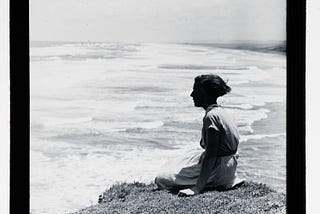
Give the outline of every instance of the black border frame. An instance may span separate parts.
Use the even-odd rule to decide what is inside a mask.
[[[10,195],[9,197],[10,203],[9,207],[10,213],[29,213],[30,204],[29,206],[30,175],[29,171],[30,143],[29,123],[30,119],[30,102],[29,59],[29,0],[10,0],[9,5],[9,14],[10,63],[10,174],[9,180],[10,184]]]
[[[10,14],[9,18],[10,24],[10,109],[10,204],[10,213],[29,213],[29,207],[30,175],[29,170],[30,150],[30,134],[29,130],[30,114],[30,108],[29,49],[29,1],[25,0],[10,0]],[[305,113],[305,105],[306,101],[305,94],[305,59],[306,53],[305,49],[306,29],[306,0],[287,0],[287,213],[306,213],[306,169],[305,136],[306,132]]]
[[[305,149],[306,137],[306,82],[306,58],[306,0],[287,0],[287,213],[306,213],[306,153]]]

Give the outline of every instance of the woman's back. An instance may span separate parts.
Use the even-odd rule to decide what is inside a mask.
[[[206,114],[203,121],[202,135],[202,139],[204,147],[206,147],[206,134],[209,128],[212,128],[219,132],[218,156],[223,156],[232,154],[236,153],[237,148],[239,143],[239,134],[237,130],[236,126],[230,114],[222,107],[216,104],[213,104],[206,109]]]

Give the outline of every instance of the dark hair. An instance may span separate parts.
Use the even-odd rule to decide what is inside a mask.
[[[207,74],[205,75],[200,75],[195,78],[195,83],[197,83],[201,85],[205,90],[208,95],[211,96],[217,97],[222,96],[230,92],[231,90],[231,89],[221,77],[217,75],[211,74]]]

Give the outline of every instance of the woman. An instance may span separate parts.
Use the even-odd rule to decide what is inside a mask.
[[[217,103],[217,98],[230,92],[231,89],[222,78],[217,75],[210,74],[208,75],[201,75],[196,77],[191,95],[195,106],[203,108],[206,113],[203,119],[202,136],[200,144],[205,151],[196,157],[191,158],[192,164],[182,168],[179,172],[171,174],[164,174],[156,177],[155,182],[159,189],[179,190],[179,196],[190,196],[195,195],[203,191],[205,187],[224,189],[232,188],[244,181],[236,178],[237,157],[238,158],[237,150],[239,142],[239,135],[235,125],[228,113]]]

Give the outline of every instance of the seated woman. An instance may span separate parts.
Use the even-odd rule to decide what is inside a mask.
[[[203,149],[201,154],[190,158],[188,165],[184,167],[178,172],[171,174],[163,174],[156,177],[155,182],[159,189],[179,190],[179,196],[191,196],[199,193],[207,187],[211,188],[228,189],[240,184],[244,182],[236,177],[237,158],[238,158],[237,150],[239,142],[239,135],[236,127],[230,116],[221,106],[217,104],[217,98],[226,94],[232,90],[219,75],[201,75],[196,77],[191,95],[193,99],[195,107],[202,107],[205,111],[205,115],[203,119],[202,136],[200,144]]]

